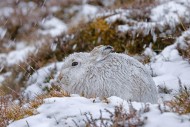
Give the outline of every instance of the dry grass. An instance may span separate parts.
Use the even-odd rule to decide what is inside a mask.
[[[99,18],[86,24],[83,24],[83,26],[81,30],[78,30],[78,28],[73,29],[70,33],[75,33],[75,38],[69,42],[68,47],[73,47],[75,44],[76,48],[75,51],[89,51],[95,47],[95,46],[103,44],[104,45],[112,45],[115,49],[118,52],[122,52],[125,50],[125,46],[123,40],[119,37],[117,33],[116,28],[113,24],[109,24],[103,19],[105,18]]]
[[[185,114],[190,113],[190,88],[189,88],[185,86],[180,86],[180,89],[178,93],[175,97],[175,99],[170,102],[169,105],[172,111],[180,114]]]
[[[113,9],[123,7],[121,8],[126,8],[130,9],[134,8],[132,9],[141,9],[148,6],[150,7],[156,4],[156,1],[154,0],[119,0],[115,1],[115,3],[110,7],[109,8]]]
[[[73,16],[75,16],[74,14],[70,14],[64,10],[74,5],[80,5],[82,4],[82,0],[61,1],[55,0],[57,1],[49,1],[45,0],[41,1],[35,0],[16,0],[18,1],[12,0],[8,0],[10,1],[0,1],[0,8],[8,7],[12,8],[12,13],[10,13],[10,16],[5,15],[1,16],[0,23],[1,28],[5,29],[6,33],[4,37],[0,39],[0,53],[6,53],[10,51],[15,49],[15,45],[6,46],[10,44],[9,43],[13,42],[18,43],[16,42],[22,41],[28,44],[39,42],[39,40],[42,40],[48,36],[44,35],[43,35],[38,32],[38,30],[43,29],[41,25],[41,24],[43,20],[44,19],[48,17],[54,16],[60,19],[64,20],[64,22],[70,22]],[[58,11],[54,12],[50,11],[50,8],[54,6],[59,6],[61,9]],[[9,13],[9,10],[8,12],[5,13]],[[34,4],[34,6],[31,5]]]
[[[145,122],[147,118],[146,117],[142,118],[141,117],[142,114],[148,112],[150,110],[148,105],[145,105],[145,107],[138,111],[135,109],[134,108],[130,102],[129,103],[129,112],[126,112],[123,106],[116,106],[114,111],[113,113],[110,111],[106,109],[104,110],[111,116],[108,118],[104,118],[102,115],[102,111],[100,111],[100,117],[95,119],[90,113],[85,115],[86,117],[85,124],[86,122],[86,127],[137,127],[144,126]],[[76,124],[77,126],[77,123]]]
[[[190,63],[190,37],[188,36],[184,38],[185,44],[188,46],[185,48],[180,48],[180,46],[178,46],[178,50],[183,57],[184,58],[188,60]]]
[[[172,89],[170,89],[165,86],[159,86],[158,84],[158,91],[159,93],[170,94],[172,91]]]
[[[4,90],[6,93],[10,93],[11,91],[7,88],[9,87],[14,90],[14,91],[19,92],[21,87],[25,87],[26,85],[26,83],[30,76],[37,70],[46,65],[49,63],[57,62],[62,60],[64,55],[65,55],[63,51],[64,50],[61,46],[61,43],[55,43],[57,46],[55,50],[52,50],[52,47],[51,47],[54,41],[52,38],[47,38],[47,42],[42,44],[40,47],[38,47],[37,51],[29,54],[26,60],[17,64],[16,64],[10,68],[6,68],[8,69],[5,71],[9,71],[13,73],[12,74],[6,78],[6,80],[2,82],[2,86],[0,88]]]
[[[25,87],[28,79],[35,71],[44,66],[48,63],[57,61],[61,61],[64,57],[71,53],[78,51],[80,52],[92,50],[95,46],[100,45],[112,45],[116,52],[126,52],[130,55],[140,55],[144,51],[144,47],[149,46],[150,43],[154,41],[151,33],[145,36],[142,29],[137,30],[135,35],[132,35],[133,31],[129,31],[125,33],[121,33],[117,30],[117,26],[124,24],[135,25],[127,22],[119,21],[109,24],[105,20],[106,17],[101,17],[87,23],[82,23],[78,26],[70,30],[69,34],[75,35],[74,39],[69,39],[65,41],[62,39],[66,37],[64,34],[54,38],[46,36],[37,35],[36,30],[40,28],[39,22],[45,17],[51,14],[56,16],[61,19],[65,20],[64,17],[59,17],[61,12],[61,16],[64,8],[68,8],[72,5],[80,5],[82,2],[76,0],[68,2],[58,1],[48,1],[45,3],[39,1],[33,0],[33,2],[37,4],[37,9],[34,11],[28,11],[26,15],[21,13],[21,9],[17,8],[17,5],[22,2],[22,0],[17,3],[13,2],[11,5],[16,11],[12,15],[11,19],[2,18],[0,24],[4,26],[8,30],[6,35],[4,39],[0,40],[3,44],[10,40],[24,40],[32,43],[36,40],[45,41],[44,45],[40,46],[37,53],[30,54],[26,61],[22,62],[18,64],[8,68],[4,68],[3,72],[12,72],[12,75],[9,77],[2,83],[4,87],[2,88],[5,92],[10,93],[10,90],[5,87],[9,87],[14,90],[18,92],[21,87]],[[149,21],[150,8],[149,5],[152,6],[154,5],[154,0],[150,0],[145,2],[144,0],[127,1],[123,0],[118,0],[114,6],[120,6],[125,7],[125,3],[129,6],[125,8],[134,7],[134,11],[130,14],[132,19],[139,21]],[[154,51],[161,51],[165,47],[171,44],[175,41],[175,38],[160,37],[154,42],[152,47]],[[43,9],[47,9],[55,5],[60,5],[62,8],[60,11],[53,13],[48,11],[44,12]],[[9,48],[7,49],[0,45],[0,49],[3,49],[2,52],[8,52],[15,49],[15,47]],[[158,29],[159,26],[156,25],[155,32],[158,36],[160,33]],[[56,44],[57,46],[56,50],[52,50],[51,47],[52,44]],[[179,27],[174,34],[174,36],[179,34],[181,32]],[[89,3],[98,2],[102,2],[98,0],[88,1]],[[146,63],[150,61],[150,58],[145,57],[147,58],[143,61]],[[167,24],[163,32],[170,29]],[[183,25],[185,28],[186,24]]]
[[[6,127],[10,121],[13,121],[21,119],[27,116],[30,116],[34,114],[34,109],[32,108],[27,107],[23,107],[20,105],[12,102],[12,97],[10,96],[1,96],[0,99],[0,118],[1,116],[0,122],[0,126],[2,127]]]
[[[70,29],[69,34],[75,35],[74,39],[68,38],[66,41],[62,39],[66,37],[64,34],[54,38],[37,34],[36,30],[41,29],[40,24],[41,20],[49,15],[52,15],[61,19],[68,23],[75,16],[77,12],[67,14],[63,15],[65,7],[66,9],[73,5],[80,5],[82,1],[75,0],[64,2],[66,1],[50,1],[46,2],[37,0],[31,0],[37,4],[37,8],[33,11],[28,11],[27,14],[22,13],[21,9],[16,6],[25,0],[18,0],[18,2],[14,1],[9,5],[14,8],[14,12],[10,18],[2,17],[0,20],[0,25],[7,29],[7,32],[4,38],[0,40],[0,53],[7,53],[15,48],[14,46],[6,48],[4,45],[12,41],[24,41],[27,43],[33,43],[40,40],[45,41],[44,45],[40,46],[37,52],[30,54],[26,61],[20,63],[8,68],[6,66],[0,73],[12,72],[12,75],[5,80],[0,88],[0,119],[0,126],[6,126],[8,122],[23,118],[31,115],[36,114],[36,108],[43,103],[43,98],[53,97],[57,96],[58,97],[68,96],[68,95],[55,86],[51,89],[47,89],[48,93],[37,96],[35,100],[28,103],[27,100],[20,96],[20,92],[22,88],[26,87],[26,83],[31,75],[37,70],[51,62],[61,61],[67,55],[76,51],[89,51],[98,45],[112,45],[115,49],[116,52],[126,52],[131,55],[137,54],[140,55],[144,50],[145,45],[147,46],[154,41],[151,32],[145,36],[142,29],[137,30],[135,35],[132,35],[132,31],[121,33],[117,30],[117,26],[126,24],[131,25],[136,25],[128,22],[117,20],[116,22],[109,24],[105,21],[105,17],[101,17],[87,23],[80,23],[76,28]],[[120,7],[123,8],[134,9],[130,15],[133,20],[138,21],[149,22],[150,9],[156,4],[154,0],[117,0],[115,4],[108,8],[112,9]],[[124,112],[123,107],[116,107],[114,114],[110,113],[110,119],[113,127],[120,126],[131,126],[129,127],[143,126],[144,120],[140,119],[137,111],[134,110],[129,113]],[[190,113],[190,92],[189,88],[182,87],[180,92],[170,104],[173,111],[182,114]],[[167,46],[175,42],[176,37],[180,35],[190,24],[185,23],[182,18],[181,24],[177,25],[175,31],[172,31],[172,35],[168,35],[164,37],[158,37],[156,41],[154,42],[152,47],[154,51],[160,51]],[[190,46],[186,49],[178,49],[183,57],[190,61]],[[95,121],[92,117],[86,116],[88,118],[86,122],[86,127],[96,126]],[[51,12],[47,9],[55,5],[60,5],[61,10],[57,12]],[[102,2],[99,0],[91,0],[87,2],[94,5],[103,6]],[[155,33],[160,36],[159,25],[155,27]],[[20,100],[20,104],[13,104],[10,102],[14,99]],[[168,24],[163,28],[163,32],[171,29]],[[150,58],[145,56],[144,63],[150,62]],[[161,88],[162,92],[167,93],[171,93],[165,88]],[[52,50],[51,45],[56,44],[57,46],[55,50]],[[137,123],[131,123],[131,119],[135,119]],[[4,1],[1,1],[1,5],[8,4]],[[189,36],[185,40],[189,45]],[[27,103],[29,104],[26,108],[22,106]],[[106,126],[106,124],[102,122],[102,126]],[[97,119],[101,121],[102,118]],[[11,97],[7,96],[11,94]],[[29,0],[25,2],[30,2]]]
[[[7,29],[6,36],[5,34],[4,40],[6,37],[6,39],[14,41],[16,40],[21,41],[26,40],[24,41],[30,42],[34,40],[40,39],[36,31],[39,26],[39,22],[47,15],[45,11],[41,11],[43,10],[40,8],[33,9],[28,7],[28,8],[29,9],[24,12],[21,7],[18,7],[18,5],[23,1],[19,1],[17,2],[13,2],[10,4],[8,5],[11,6],[13,9],[13,13],[11,13],[11,18],[7,18],[6,16],[2,17],[0,21],[0,25]],[[6,4],[8,4],[7,2]]]
[[[10,123],[8,122],[13,122],[13,121],[21,119],[32,115],[37,114],[37,110],[36,110],[42,103],[43,105],[43,101],[45,98],[56,97],[63,97],[68,96],[70,95],[61,89],[58,90],[58,89],[54,87],[54,88],[52,87],[49,91],[48,93],[42,94],[37,95],[34,100],[27,102],[29,101],[25,98],[20,99],[22,100],[18,100],[18,103],[16,103],[12,102],[12,98],[14,98],[10,95],[11,96],[1,96],[0,99],[0,125],[1,127],[5,127]]]
[[[28,102],[27,100],[23,98],[17,103],[15,103],[11,102],[12,98],[11,96],[4,96],[0,98],[0,117],[4,119],[0,119],[0,126],[4,127],[11,122],[33,115],[37,113],[36,109],[42,104],[43,104],[43,100],[46,98],[55,97],[60,97],[71,96],[59,87],[55,86],[50,89],[48,93],[37,95],[34,100]],[[84,120],[86,125],[86,127],[136,127],[143,126],[146,122],[147,117],[142,117],[142,113],[143,114],[150,111],[150,109],[149,105],[147,105],[143,106],[140,110],[136,110],[133,106],[131,102],[129,102],[129,109],[127,113],[123,107],[124,106],[115,107],[115,109],[113,113],[110,111],[105,109],[105,111],[109,114],[110,118],[104,118],[102,114],[102,111],[100,111],[100,117],[98,118],[93,118],[92,114],[88,113],[85,114],[86,119]],[[186,86],[181,87],[181,88],[179,92],[175,97],[175,99],[169,102],[167,102],[167,106],[171,107],[170,108],[162,107],[158,104],[158,109],[161,113],[168,112],[172,111],[181,114],[185,114],[190,113],[190,88],[184,87]],[[76,125],[77,127],[77,123],[74,121]]]
[[[47,37],[43,40],[48,41],[41,46],[40,46],[37,52],[29,55],[26,61],[20,63],[15,65],[5,71],[11,71],[12,75],[9,77],[2,83],[4,87],[2,88],[5,92],[10,93],[10,90],[5,87],[9,87],[14,90],[19,92],[21,87],[25,87],[28,79],[35,71],[49,63],[58,61],[62,61],[63,58],[69,54],[75,52],[79,52],[88,51],[92,50],[95,46],[100,45],[112,45],[116,52],[126,52],[130,55],[134,55],[136,54],[140,55],[144,50],[145,45],[148,46],[153,40],[153,36],[149,33],[148,35],[144,35],[142,30],[136,31],[136,37],[133,36],[131,31],[124,33],[119,33],[117,30],[117,26],[122,22],[115,22],[109,25],[104,19],[104,17],[95,20],[88,22],[90,23],[80,25],[82,29],[78,30],[78,27],[71,30],[70,33],[75,35],[74,39],[69,39],[63,42],[64,34],[56,38]],[[173,43],[176,40],[173,38],[162,37],[164,38],[157,38],[156,42],[152,43],[152,47],[154,51],[161,51],[165,47]],[[151,58],[145,57],[144,64],[150,61]],[[51,49],[52,44],[58,45],[55,50]],[[156,33],[159,34],[159,32]]]
[[[144,30],[139,28],[140,29],[135,31],[136,35],[132,35],[134,31],[130,31],[123,33],[122,33],[117,30],[117,26],[119,25],[123,25],[124,21],[117,21],[113,23],[109,24],[103,19],[106,17],[104,17],[97,19],[86,24],[80,25],[82,29],[78,30],[78,28],[72,29],[70,33],[74,33],[75,37],[73,40],[69,41],[69,43],[67,47],[75,47],[77,48],[73,50],[76,51],[90,51],[94,46],[101,45],[112,45],[114,48],[116,52],[127,52],[127,53],[132,55],[136,54],[140,54],[144,51],[144,47],[150,45],[148,44],[152,43],[152,49],[156,51],[160,51],[167,46],[175,42],[175,38],[162,37],[158,37],[156,41],[155,43],[151,34],[151,30],[147,35],[144,35]],[[159,25],[155,27],[155,32],[158,36],[162,33],[158,30]],[[167,24],[163,31],[167,31],[168,29]],[[142,12],[141,15],[143,15]]]

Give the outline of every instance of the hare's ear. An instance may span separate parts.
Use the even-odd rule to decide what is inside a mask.
[[[110,53],[114,51],[113,47],[108,45],[107,46],[101,45],[96,47],[90,52],[90,56],[91,56],[93,60],[98,61],[105,59]]]
[[[92,56],[94,56],[100,53],[100,51],[103,46],[104,45],[100,45],[96,47],[90,52],[91,57]]]

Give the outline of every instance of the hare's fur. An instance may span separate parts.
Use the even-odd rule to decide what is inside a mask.
[[[65,58],[63,66],[59,77],[63,85],[63,88],[70,93],[82,94],[88,97],[102,97],[117,96],[127,100],[156,103],[157,101],[157,92],[155,84],[151,76],[146,68],[139,62],[133,58],[127,55],[119,53],[112,53],[112,46],[100,46],[95,48],[89,53],[76,53],[72,54],[66,58]],[[73,61],[79,63],[75,66],[72,66]]]

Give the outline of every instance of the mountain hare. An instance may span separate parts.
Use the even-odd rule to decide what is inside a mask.
[[[102,97],[117,96],[127,100],[143,102],[147,102],[156,103],[157,101],[157,90],[154,82],[151,76],[146,68],[139,62],[133,58],[127,55],[119,53],[113,53],[113,48],[110,46],[101,46],[96,47],[89,53],[75,53],[68,56],[64,61],[59,77],[64,89],[69,93],[82,94],[87,97],[96,97],[94,96]]]

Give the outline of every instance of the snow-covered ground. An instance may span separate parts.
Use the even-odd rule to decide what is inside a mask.
[[[0,63],[2,62],[7,64],[8,66],[12,66],[11,65],[19,63],[21,61],[25,60],[25,59],[29,53],[34,52],[35,48],[34,46],[28,46],[23,43],[25,42],[20,42],[16,44],[14,43],[16,42],[13,42],[6,45],[8,47],[12,45],[15,45],[15,50],[11,52],[7,53],[0,53],[0,57],[1,61]]]
[[[25,96],[26,96],[32,99],[38,94],[43,93],[44,89],[52,88],[51,87],[51,85],[55,83],[57,78],[59,74],[59,70],[61,69],[63,62],[58,62],[60,63],[53,63],[36,71],[29,79],[27,83],[27,87],[24,92]],[[54,74],[51,74],[52,73]]]
[[[190,127],[190,114],[182,115],[171,112],[161,112],[161,110],[168,107],[163,107],[163,101],[167,101],[172,99],[179,89],[180,83],[190,87],[190,63],[179,55],[179,51],[177,49],[177,45],[184,49],[188,46],[187,45],[183,38],[190,36],[190,29],[186,29],[176,40],[173,44],[166,47],[164,49],[161,53],[157,54],[149,48],[145,50],[144,54],[151,56],[151,62],[145,65],[150,71],[157,86],[160,87],[165,87],[172,91],[169,93],[159,93],[159,99],[158,104],[148,104],[151,111],[145,112],[141,112],[145,108],[145,104],[138,102],[132,102],[133,107],[137,110],[139,118],[144,121],[144,126],[147,127]],[[107,98],[107,101],[96,98],[85,98],[78,95],[71,95],[71,97],[54,97],[45,99],[43,104],[37,108],[37,114],[32,116],[27,116],[23,119],[14,122],[10,121],[10,125],[7,127],[51,127],[84,126],[88,116],[90,118],[89,112],[93,117],[95,119],[101,117],[110,119],[110,113],[107,111],[114,113],[115,106],[119,106],[122,105],[126,113],[130,113],[130,103],[126,101],[114,96]],[[164,26],[170,23],[170,28],[174,30],[176,25],[181,23],[181,18],[188,23],[190,22],[190,0],[160,0],[162,4],[151,9],[150,18],[150,22],[140,21],[130,18],[130,14],[131,10],[119,9],[115,11],[118,13],[105,19],[108,22],[113,22],[119,19],[127,23],[131,23],[132,25],[125,24],[118,26],[118,31],[123,32],[132,31],[136,32],[137,29],[142,29],[145,35],[150,32],[155,42],[158,36],[155,31],[155,26],[159,24],[160,26],[160,32],[162,32]],[[67,32],[68,28],[71,24],[77,24],[81,20],[89,21],[87,20],[103,15],[111,15],[113,12],[106,12],[105,14],[97,13],[101,10],[100,7],[92,5],[85,4],[78,6],[74,6],[71,10],[67,10],[68,12],[73,11],[77,12],[76,16],[71,19],[73,19],[70,23],[66,23],[59,19],[53,16],[43,20],[41,23],[42,28],[37,31],[42,34],[48,34],[55,37]],[[25,96],[29,96],[32,100],[36,94],[42,93],[44,89],[49,88],[55,83],[63,62],[52,63],[36,71],[30,77],[27,83],[27,86],[23,93]],[[16,64],[20,61],[24,61],[29,52],[34,52],[36,47],[32,46],[24,45],[21,43],[17,43],[15,50],[8,53],[0,53],[0,72],[5,65],[12,66],[10,65]],[[8,16],[13,12],[12,8],[5,8],[7,7],[1,9],[0,14]],[[10,72],[0,74],[0,83],[4,81],[6,76],[12,74]],[[6,29],[0,27],[0,38],[4,37],[6,33]],[[105,7],[112,3],[106,2],[109,0],[104,0]],[[104,120],[110,124],[111,124],[111,120]],[[169,33],[162,33],[164,34],[173,33],[170,31],[166,31]],[[59,8],[55,8],[54,11],[59,10]],[[132,122],[137,122],[133,119],[131,119]],[[158,109],[159,105],[161,105],[161,109]],[[97,121],[98,126],[101,122]],[[101,109],[102,114],[100,112]]]
[[[39,30],[40,33],[45,34],[49,34],[54,37],[55,37],[61,34],[62,33],[66,32],[67,31],[67,27],[66,24],[57,18],[53,17],[52,17],[48,19],[44,19],[44,21],[42,21],[41,25],[43,28],[43,30]]]
[[[90,120],[90,116],[89,113],[93,115],[93,119],[99,119],[99,120],[96,121],[98,126],[102,125],[101,124],[101,120],[99,118],[101,117],[104,119],[108,119],[104,121],[104,125],[107,122],[108,126],[112,125],[111,119],[109,119],[111,115],[108,111],[112,112],[113,113],[116,106],[123,106],[124,110],[124,112],[129,113],[129,112],[131,108],[131,104],[117,97],[113,96],[109,98],[107,98],[108,103],[101,101],[97,98],[93,99],[89,99],[82,97],[77,96],[79,95],[73,95],[70,97],[57,98],[57,97],[45,99],[43,104],[37,109],[38,113],[38,114],[20,120],[12,123],[7,127],[24,127],[28,126],[33,127],[63,127],[61,126],[68,127],[73,127],[78,126],[83,127],[87,124],[84,123],[86,122],[88,117]],[[189,127],[190,123],[189,118],[190,120],[190,116],[179,116],[179,115],[175,113],[167,112],[162,113],[159,108],[157,104],[149,104],[150,111],[146,112],[142,112],[145,108],[145,104],[135,102],[131,102],[134,109],[138,111],[138,115],[136,116],[145,121],[145,127],[163,127],[167,126],[178,127]],[[125,124],[127,127],[128,123],[127,122],[135,123],[139,122],[134,119],[130,119],[129,121],[125,121]],[[162,110],[163,106],[161,109]]]
[[[167,94],[159,93],[160,97],[159,104],[149,104],[151,110],[143,114],[141,111],[145,106],[145,104],[137,102],[132,102],[133,107],[139,112],[140,119],[148,118],[144,121],[145,123],[145,127],[151,127],[155,126],[160,127],[170,126],[175,127],[189,127],[190,123],[190,115],[178,115],[177,113],[167,112],[162,113],[158,107],[160,103],[162,105],[163,101],[171,100],[173,96],[178,91],[179,85],[179,81],[188,86],[190,86],[190,77],[189,79],[190,71],[190,65],[187,61],[183,60],[176,49],[175,44],[166,47],[159,55],[152,56],[152,62],[147,65],[151,70],[153,74],[154,78],[153,78],[157,86],[166,87],[172,90],[171,94]],[[102,118],[109,118],[110,114],[104,109],[114,112],[115,106],[123,105],[125,111],[129,113],[130,104],[126,101],[114,96],[108,98],[108,103],[106,103],[96,98],[87,99],[78,95],[71,95],[71,97],[49,98],[44,100],[44,104],[41,105],[37,110],[37,114],[14,122],[9,125],[9,127],[23,127],[27,126],[34,127],[58,127],[63,126],[67,127],[72,126],[85,126],[85,119],[87,122],[87,118],[85,114],[91,113],[94,119],[101,117],[100,110],[102,111]],[[35,73],[31,77],[28,83],[31,84],[27,88],[25,92],[34,95],[42,91],[43,87],[48,87],[52,83],[44,83],[45,77],[48,77],[48,71],[57,66],[58,69],[62,63],[56,64],[58,65],[53,64],[41,69]],[[108,120],[107,122],[111,124],[111,121]],[[101,123],[98,120],[96,124]],[[91,115],[87,115],[89,117]]]

